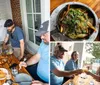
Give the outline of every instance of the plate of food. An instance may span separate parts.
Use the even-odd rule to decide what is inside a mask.
[[[8,58],[4,56],[0,56],[0,65],[2,65],[7,62]]]
[[[93,10],[88,6],[82,3],[76,2],[70,2],[62,4],[55,9],[51,15],[51,31],[55,30],[54,29],[58,30],[58,32],[68,39],[71,40],[89,40],[94,41],[96,38],[98,34],[99,28],[99,20],[97,16]]]
[[[8,73],[7,69],[3,68],[0,68],[0,80],[2,80],[6,79],[6,77]]]

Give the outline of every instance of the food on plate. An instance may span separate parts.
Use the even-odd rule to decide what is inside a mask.
[[[6,76],[6,75],[1,69],[0,71],[0,78],[5,78]]]
[[[97,31],[95,27],[92,25],[94,25],[94,21],[93,17],[89,16],[88,13],[87,9],[81,8],[82,7],[78,8],[73,6],[68,5],[66,9],[64,8],[63,12],[62,10],[58,17],[59,18],[58,21],[59,29],[62,34],[69,37],[69,38],[74,39],[83,39],[84,37],[84,39],[89,37],[92,33]]]
[[[7,57],[1,56],[0,57],[0,65],[1,65],[7,62]]]

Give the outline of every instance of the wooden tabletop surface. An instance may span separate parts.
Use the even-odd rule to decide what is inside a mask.
[[[11,69],[9,67],[14,63],[19,64],[19,60],[13,55],[5,56],[7,55],[3,56],[0,55],[0,58],[6,57],[4,58],[8,60],[4,63],[2,64],[0,64],[0,68],[4,68],[8,70],[11,74],[11,78],[14,82],[14,77],[11,72]],[[23,66],[21,70],[19,70],[19,66],[17,64],[17,67],[16,67],[19,73],[25,73],[30,75],[24,67]],[[6,80],[7,79],[3,80],[0,80],[0,85],[4,85],[3,84]],[[17,85],[19,84],[15,84],[13,85]]]
[[[71,83],[72,81],[73,85],[90,85],[90,81],[92,83],[93,81],[94,84],[92,85],[100,85],[100,82],[98,82],[94,79],[93,78],[93,77],[89,75],[85,75],[88,77],[84,79],[85,78],[82,78],[78,75],[73,78],[75,79],[70,79],[63,84],[64,85],[71,85],[68,83]]]
[[[96,13],[99,19],[100,17],[100,0],[50,0],[50,12],[52,12],[55,8],[64,3],[69,2],[76,1],[77,2],[81,2],[87,5],[93,9]]]

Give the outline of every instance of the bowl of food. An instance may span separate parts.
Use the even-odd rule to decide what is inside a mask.
[[[99,19],[98,19],[96,14],[95,13],[91,8],[86,5],[82,3],[76,2],[68,2],[59,12],[56,19],[57,28],[61,34],[65,36],[71,40],[95,40],[96,36],[97,37],[99,29]]]

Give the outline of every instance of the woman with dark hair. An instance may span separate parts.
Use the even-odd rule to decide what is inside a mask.
[[[77,51],[73,51],[71,55],[71,59],[69,60],[68,61],[65,66],[65,70],[70,71],[78,69],[77,60],[78,62],[79,53]]]

